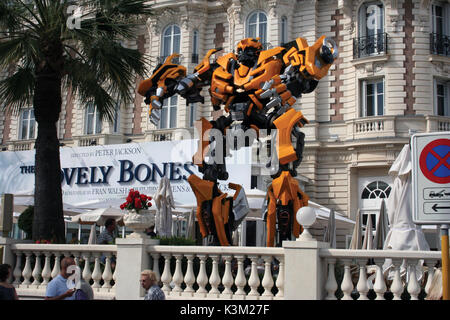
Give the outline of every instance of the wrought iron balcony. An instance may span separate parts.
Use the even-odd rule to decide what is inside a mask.
[[[430,36],[430,50],[431,54],[447,56],[448,58],[450,55],[450,37],[445,35],[433,33],[431,33]]]
[[[366,57],[379,55],[383,55],[387,53],[388,45],[387,47],[388,41],[388,37],[387,33],[380,33],[375,35],[356,38],[353,39],[353,53],[354,59],[362,58]]]

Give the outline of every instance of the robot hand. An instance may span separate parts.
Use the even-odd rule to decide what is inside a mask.
[[[295,103],[296,99],[292,95],[287,85],[295,76],[294,69],[291,64],[285,70],[283,74],[274,76],[271,80],[267,81],[263,84],[261,89],[255,93],[262,99],[270,99],[265,108],[266,111],[272,108],[277,108],[291,106]]]

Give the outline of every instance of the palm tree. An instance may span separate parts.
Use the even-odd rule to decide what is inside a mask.
[[[128,49],[121,45],[121,41],[135,39],[139,19],[151,14],[150,6],[143,0],[0,0],[0,66],[2,70],[10,70],[9,75],[0,81],[0,99],[4,104],[5,111],[16,112],[32,103],[38,127],[35,162],[35,207],[33,225],[33,240],[45,239],[61,243],[65,241],[62,199],[60,158],[56,124],[60,115],[62,101],[61,92],[70,88],[84,105],[94,103],[104,120],[113,121],[116,102],[115,97],[126,103],[133,101],[136,76],[146,76],[146,59],[138,50]]]

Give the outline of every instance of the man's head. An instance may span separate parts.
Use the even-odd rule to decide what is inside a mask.
[[[116,226],[116,221],[114,219],[110,218],[106,220],[105,225],[106,230],[111,233],[113,232]]]
[[[141,272],[141,276],[140,281],[143,288],[147,290],[152,286],[157,283],[156,275],[152,270],[148,270],[148,269]]]
[[[240,41],[237,46],[237,51],[238,61],[242,64],[248,67],[253,67],[258,60],[259,54],[262,49],[262,45],[259,41],[259,38],[247,38]]]
[[[11,271],[11,266],[8,264],[1,264],[0,267],[0,282],[5,282],[10,277]]]
[[[66,257],[61,260],[61,274],[64,278],[68,278],[73,272],[68,272],[69,266],[74,265],[75,265],[75,262],[73,258],[69,257]]]

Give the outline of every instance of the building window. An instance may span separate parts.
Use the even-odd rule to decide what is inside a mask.
[[[180,28],[176,25],[170,25],[164,29],[162,41],[162,50],[160,60],[161,63],[163,63],[165,59],[169,56],[174,53],[179,53],[180,51],[180,45],[181,33]]]
[[[432,32],[430,36],[430,49],[432,54],[442,55],[446,56],[450,56],[450,21],[449,23],[450,15],[450,6],[448,3],[444,3],[440,2],[432,5],[431,8],[431,14],[432,18],[431,24]]]
[[[450,101],[449,97],[450,93],[450,81],[435,79],[434,82],[435,102],[435,106],[436,114],[440,116],[450,116]]]
[[[281,45],[282,45],[288,42],[288,21],[286,16],[283,16],[281,19],[281,32],[280,39]]]
[[[354,40],[354,58],[358,58],[375,55],[385,54],[387,51],[387,36],[384,32],[384,8],[382,3],[378,1],[374,2],[369,2],[362,4],[359,10],[358,24],[359,28],[358,33],[359,37]]]
[[[86,109],[85,126],[85,134],[100,134],[102,129],[102,123],[100,114],[97,108],[93,103],[89,103]]]
[[[177,124],[176,122],[177,120],[177,96],[175,95],[165,100],[164,101],[163,106],[161,110],[160,129],[175,128]]]
[[[377,79],[375,80],[366,80],[362,81],[361,90],[362,104],[361,117],[376,116],[380,116],[384,114],[384,79]]]
[[[192,57],[191,62],[194,63],[198,63],[199,59],[199,34],[198,30],[194,30],[193,33],[193,42]]]
[[[386,201],[389,196],[392,189],[386,182],[382,181],[373,181],[366,185],[363,190],[361,195],[361,199],[365,200],[372,199],[370,200],[383,199]],[[372,227],[376,227],[376,220],[378,212],[377,210],[361,210],[362,218],[362,225],[366,227],[368,217],[372,218]]]
[[[35,111],[31,108],[22,111],[20,115],[19,135],[19,139],[23,140],[36,139],[37,135],[37,127],[34,112]]]
[[[249,15],[248,19],[247,20],[247,37],[251,38],[255,38],[259,37],[262,44],[265,45],[267,44],[267,18],[266,14],[262,11],[256,11]]]
[[[197,115],[196,108],[196,104],[192,103],[191,102],[189,109],[189,127],[193,127],[194,125],[194,123],[197,119],[196,113]]]
[[[361,198],[364,199],[377,199],[375,198],[387,199],[389,196],[392,189],[386,182],[380,181],[374,181],[365,186],[364,190],[362,191]]]

